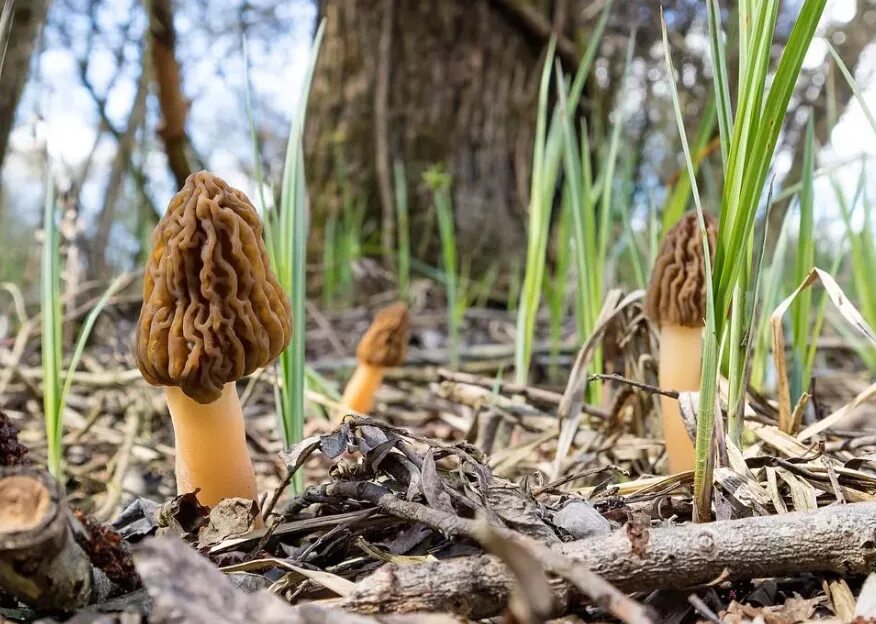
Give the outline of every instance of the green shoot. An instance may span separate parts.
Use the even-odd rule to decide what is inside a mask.
[[[807,123],[802,172],[802,188],[799,198],[799,210],[800,214],[794,278],[794,283],[801,284],[815,264],[815,254],[813,232],[813,179],[815,143],[813,121],[811,115]],[[807,288],[799,294],[790,308],[793,362],[791,381],[791,402],[796,404],[808,383],[811,371],[804,368],[807,357],[807,345],[809,341],[809,325],[811,316],[812,290]]]
[[[449,360],[452,369],[457,369],[459,365],[459,321],[457,317],[458,311],[458,268],[453,207],[450,191],[451,180],[450,175],[439,166],[433,166],[424,173],[424,179],[427,185],[432,191],[437,215],[442,251],[443,267],[445,278],[448,315]]]
[[[706,290],[706,313],[702,363],[702,376],[699,399],[696,442],[695,446],[696,454],[694,481],[694,520],[699,521],[709,520],[711,505],[711,493],[713,466],[711,450],[713,439],[717,377],[719,359],[715,312],[715,294],[713,290],[711,262],[706,260],[704,267]],[[697,213],[702,240],[704,258],[711,259],[711,253],[693,162],[684,126],[684,121],[675,80],[675,72],[671,58],[666,25],[661,12],[661,23],[664,53],[675,115]]]
[[[554,61],[556,41],[552,38],[549,44],[541,76],[537,109],[530,189],[526,260],[518,310],[515,351],[515,382],[523,384],[527,383],[537,314],[542,289],[550,221],[556,186],[568,141],[568,134],[564,128],[577,106],[609,16],[612,2],[607,2],[570,87],[565,108],[555,109],[548,124],[548,101],[551,73],[550,69]],[[600,307],[602,298],[600,292],[595,301],[586,300],[587,305]],[[611,195],[610,189],[602,194],[604,205],[610,205]],[[561,79],[561,90],[567,89]],[[610,221],[601,224],[607,229]],[[579,297],[585,297],[585,292],[579,292]]]
[[[281,353],[279,360],[280,376],[278,411],[284,445],[290,447],[303,437],[305,365],[304,361],[306,298],[305,285],[306,276],[307,216],[307,198],[304,171],[303,146],[303,133],[309,91],[317,56],[325,25],[323,21],[316,32],[296,111],[292,119],[284,166],[279,210],[266,213],[265,226],[267,239],[271,245],[271,254],[278,280],[290,296],[293,316],[291,344]],[[293,486],[299,492],[304,484],[298,472]]]
[[[558,222],[555,228],[555,263],[553,273],[546,282],[546,298],[548,303],[549,317],[550,354],[549,377],[553,379],[559,379],[558,361],[563,325],[567,312],[566,300],[567,290],[567,279],[570,266],[570,242],[573,246],[570,230],[570,212],[569,201],[564,197],[564,205]]]
[[[43,230],[44,236],[41,267],[41,356],[43,380],[43,401],[48,454],[47,464],[49,472],[61,482],[63,469],[62,462],[63,409],[61,401],[62,390],[60,380],[60,370],[62,358],[62,313],[60,303],[61,292],[60,281],[60,243],[54,187],[51,176],[47,174],[43,219]]]
[[[398,298],[403,301],[409,301],[410,295],[410,248],[407,186],[403,161],[396,160],[393,167],[396,214],[397,228],[397,242]]]

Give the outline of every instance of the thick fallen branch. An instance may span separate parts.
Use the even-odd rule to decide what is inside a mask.
[[[397,588],[393,570],[389,572],[390,577],[380,577],[386,566],[358,585],[349,605],[356,609],[370,612],[389,611],[443,611],[447,610],[476,619],[493,615],[505,608],[509,596],[511,579],[498,559],[483,557],[439,562],[435,568],[428,564],[409,567],[427,570],[426,577],[418,578],[419,592],[434,592],[441,597],[434,601],[432,596],[415,597],[406,593],[391,595]],[[568,584],[557,597],[558,612],[562,612],[567,601],[570,586],[607,610],[627,624],[646,624],[655,620],[646,608],[629,598],[585,565],[528,536],[503,528],[492,528],[497,538],[511,541],[528,550],[545,570],[567,580]],[[477,522],[425,505],[397,498],[386,488],[370,482],[338,482],[316,488],[320,494],[365,500],[398,517],[425,524],[450,536],[459,535],[482,542],[484,533]],[[443,570],[457,565],[458,561],[479,561],[489,558],[501,575],[501,581],[484,584],[485,593],[460,591],[445,592],[446,587],[438,585],[444,580]],[[438,574],[435,587],[431,587],[431,574]],[[466,580],[447,578],[450,588],[456,582]],[[431,603],[427,608],[416,606]]]
[[[83,606],[105,593],[105,578],[96,582],[96,573],[87,556],[74,539],[70,524],[71,520],[60,487],[49,474],[37,469],[22,467],[0,468],[0,589],[37,609],[71,609]]]
[[[648,530],[632,539],[623,531],[558,546],[555,551],[577,562],[624,591],[648,591],[656,589],[680,589],[721,579],[729,580],[790,575],[805,572],[829,572],[845,575],[864,574],[876,569],[876,502],[827,507],[818,510],[711,523],[702,525],[692,524]],[[487,555],[413,565],[386,565],[359,583],[347,602],[347,606],[363,612],[451,610],[475,619],[495,615],[507,602],[513,580],[503,564],[494,557]],[[556,587],[559,610],[575,596],[569,583],[561,581]],[[379,505],[387,511],[399,515],[395,503]],[[419,521],[429,523],[418,509]],[[440,528],[456,528],[445,523]]]

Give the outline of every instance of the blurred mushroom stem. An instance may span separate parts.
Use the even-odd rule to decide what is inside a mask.
[[[213,507],[221,500],[235,497],[256,500],[258,493],[253,465],[247,448],[243,416],[235,384],[227,383],[223,387],[220,398],[210,404],[201,404],[187,396],[179,387],[172,386],[166,387],[166,397],[174,428],[176,441],[176,469],[177,491],[181,494],[200,488],[197,498],[201,504]]]
[[[660,332],[659,383],[661,388],[679,391],[699,391],[701,374],[702,327],[689,327],[673,325],[663,325]],[[670,472],[675,473],[695,469],[695,450],[693,442],[688,434],[681,415],[678,400],[661,395],[660,399],[665,441]]]
[[[359,360],[356,370],[346,385],[342,399],[342,405],[347,409],[366,414],[372,409],[376,392],[382,382],[385,371],[384,367],[368,364]]]

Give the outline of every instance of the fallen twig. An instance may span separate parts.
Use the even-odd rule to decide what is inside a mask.
[[[624,591],[649,591],[657,589],[681,589],[723,578],[729,580],[779,576],[808,572],[831,572],[846,576],[871,572],[876,560],[876,502],[833,506],[816,510],[695,525],[691,524],[645,530],[633,539],[624,532],[572,542],[547,550],[587,568]],[[462,557],[438,564],[388,565],[358,583],[356,592],[349,598],[351,606],[364,611],[390,610],[401,608],[424,610],[446,609],[449,604],[475,618],[492,616],[507,601],[512,581],[503,564],[493,556]],[[381,494],[370,486],[337,484],[336,492],[376,501],[384,511],[462,533],[466,519],[435,517],[436,510]],[[556,587],[559,596],[567,595],[569,585]]]

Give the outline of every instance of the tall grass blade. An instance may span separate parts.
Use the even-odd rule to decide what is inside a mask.
[[[432,189],[438,222],[442,253],[443,266],[445,277],[447,304],[449,355],[451,369],[456,370],[459,365],[459,325],[461,320],[459,316],[460,307],[459,302],[459,280],[457,250],[455,235],[454,215],[450,190],[451,180],[449,174],[437,166],[429,169],[424,175],[427,185]]]
[[[60,246],[54,184],[49,173],[46,174],[46,192],[43,215],[43,231],[44,237],[41,258],[41,285],[40,292],[41,314],[41,362],[43,378],[43,402],[48,455],[47,464],[50,473],[62,483],[62,457],[63,453],[62,444],[63,427],[62,414],[60,372],[62,357],[62,314],[60,302]]]
[[[666,26],[661,10],[661,24],[665,62],[667,69],[676,121],[692,187],[692,194],[696,208],[702,238],[706,292],[706,314],[703,344],[702,371],[698,410],[696,444],[696,458],[694,480],[694,519],[700,522],[710,519],[713,465],[712,450],[719,357],[718,352],[718,335],[716,329],[715,304],[710,257],[711,253],[692,159],[684,125],[684,121],[675,80],[675,72],[671,57]]]
[[[832,57],[836,63],[862,109],[873,131],[876,132],[876,117],[871,110],[858,85],[848,68],[833,46],[834,45],[828,44],[828,49]]]
[[[397,228],[397,260],[399,300],[408,301],[410,296],[410,241],[407,186],[404,165],[401,160],[395,160],[393,170]]]
[[[269,213],[267,221],[273,220],[269,226],[274,247],[273,257],[279,282],[290,296],[293,316],[291,344],[280,354],[279,362],[281,384],[278,409],[284,443],[288,448],[303,437],[305,378],[304,349],[305,345],[306,279],[306,249],[308,232],[307,197],[304,171],[303,136],[309,90],[317,57],[325,26],[324,20],[319,26],[315,35],[296,110],[292,119],[284,165],[279,212]],[[299,472],[293,485],[297,492],[303,485]]]
[[[813,186],[814,157],[815,145],[813,120],[810,114],[806,129],[802,171],[802,187],[798,203],[800,212],[794,279],[794,283],[801,283],[815,264],[813,202],[814,191]],[[793,361],[791,381],[791,400],[795,405],[804,391],[804,385],[808,383],[810,371],[805,370],[805,366],[811,314],[812,294],[811,289],[805,289],[796,298],[790,309]]]

